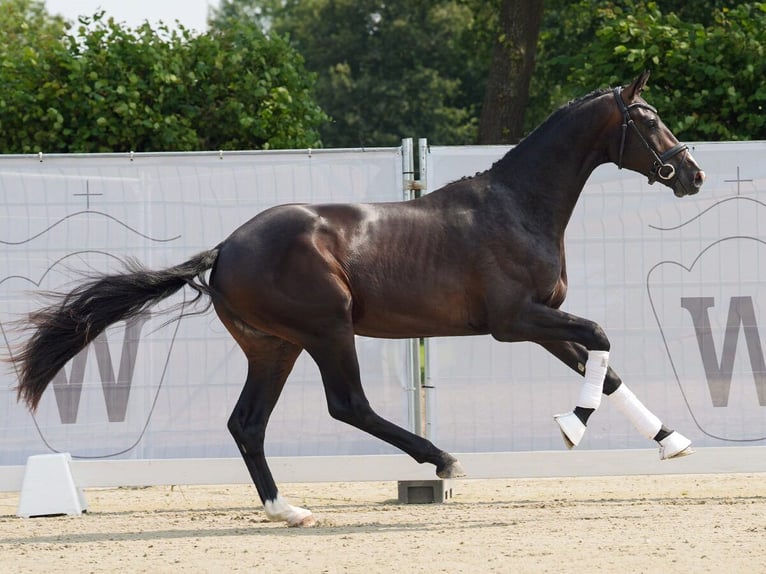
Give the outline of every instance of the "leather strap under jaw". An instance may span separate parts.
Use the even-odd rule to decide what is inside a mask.
[[[636,102],[627,106],[621,97],[622,87],[618,86],[612,92],[623,116],[623,122],[621,128],[621,138],[617,164],[618,168],[622,169],[623,155],[628,125],[632,127],[654,159],[648,178],[650,185],[659,178],[667,182],[675,177],[675,167],[667,162],[674,156],[688,149],[687,145],[680,142],[659,155],[652,145],[643,135],[630,116],[630,110],[636,108],[643,108],[657,114],[657,109],[643,102]]]

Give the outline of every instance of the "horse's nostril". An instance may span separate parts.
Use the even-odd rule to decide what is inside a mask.
[[[694,186],[698,188],[702,186],[705,180],[706,176],[704,172],[705,171],[700,170],[695,174],[694,181]]]

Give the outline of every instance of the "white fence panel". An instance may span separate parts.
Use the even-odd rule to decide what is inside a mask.
[[[0,157],[0,344],[7,348],[19,339],[10,322],[37,305],[28,291],[71,288],[81,271],[111,269],[120,258],[135,257],[151,267],[171,266],[217,244],[239,225],[268,206],[293,202],[348,202],[400,200],[402,193],[402,162],[399,148],[362,151],[342,151],[251,153],[59,156]],[[106,340],[75,361],[45,394],[35,417],[15,401],[15,373],[4,372],[0,381],[0,465],[23,464],[28,456],[53,450],[71,452],[74,457],[148,459],[239,456],[225,424],[244,382],[247,362],[212,311],[164,325],[169,316],[155,316],[107,330]],[[267,452],[272,455],[332,455],[393,453],[395,449],[328,416],[318,370],[305,355],[300,358],[273,415],[267,437]],[[378,412],[409,429],[410,372],[407,342],[359,338],[357,342],[366,390]],[[109,382],[115,378],[124,382],[121,386]]]
[[[564,310],[600,322],[612,341],[611,364],[626,383],[664,422],[688,435],[699,446],[766,445],[766,368],[762,341],[766,331],[766,142],[696,144],[692,153],[709,176],[698,196],[676,199],[667,187],[647,184],[645,177],[609,165],[598,168],[589,180],[566,233],[567,267],[570,287]],[[540,348],[531,344],[501,344],[487,337],[457,339],[436,339],[429,342],[430,436],[441,448],[458,452],[517,451],[562,449],[562,439],[551,415],[572,410],[582,379]],[[431,190],[462,176],[486,169],[507,150],[499,147],[452,148],[433,147],[427,157],[427,182]],[[649,446],[606,400],[590,421],[588,432],[579,449],[640,448]]]
[[[644,178],[608,165],[598,169],[588,183],[566,234],[570,289],[565,309],[603,324],[612,342],[612,363],[620,375],[658,416],[713,452],[730,445],[766,445],[766,378],[762,339],[766,316],[764,230],[766,179],[764,142],[696,144],[693,152],[709,176],[699,196],[678,200],[662,186],[648,187]],[[227,154],[83,156],[0,157],[0,345],[11,345],[15,336],[8,323],[34,305],[27,291],[71,286],[79,270],[110,268],[118,258],[134,256],[151,266],[172,265],[219,242],[243,221],[270,205],[296,201],[389,201],[401,198],[401,156],[397,150]],[[22,465],[28,455],[60,449],[82,458],[116,458],[150,462],[178,458],[210,460],[239,456],[224,426],[246,376],[244,358],[211,312],[166,325],[157,315],[131,326],[133,339],[139,341],[134,363],[124,324],[109,330],[106,342],[81,361],[83,385],[77,394],[79,375],[68,368],[58,392],[49,389],[35,418],[15,401],[13,372],[0,378],[0,465]],[[429,340],[429,436],[441,447],[456,453],[563,449],[552,415],[572,408],[582,380],[533,344],[500,344],[486,337]],[[328,417],[318,373],[312,362],[301,357],[272,419],[267,438],[267,454],[281,456],[398,453],[391,447]],[[357,339],[368,396],[380,413],[409,429],[410,368],[407,342]],[[489,167],[507,148],[431,148],[427,176],[430,189]],[[595,456],[607,449],[650,447],[605,400],[579,449]],[[129,395],[103,384],[110,371],[133,373]],[[513,469],[487,469],[486,476],[513,476]]]

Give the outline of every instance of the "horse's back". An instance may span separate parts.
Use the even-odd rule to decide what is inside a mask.
[[[403,337],[425,334],[468,334],[480,329],[484,319],[480,304],[466,296],[465,284],[475,281],[470,253],[459,252],[465,240],[448,227],[450,217],[434,213],[428,202],[412,201],[374,204],[290,204],[267,209],[242,225],[221,245],[214,278],[214,286],[240,318],[252,327],[278,329],[289,323],[291,328],[312,329],[312,322],[326,327],[336,320],[352,325],[356,332],[372,336]]]

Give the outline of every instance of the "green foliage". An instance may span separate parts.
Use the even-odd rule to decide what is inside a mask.
[[[17,147],[18,140],[29,139],[32,144],[38,140],[45,140],[49,133],[60,129],[61,118],[55,107],[55,102],[45,94],[56,91],[51,76],[60,72],[59,62],[65,57],[66,49],[62,40],[65,36],[67,27],[61,19],[52,17],[47,13],[41,0],[2,0],[0,4],[0,94],[0,151],[21,151],[22,147]]]
[[[286,148],[292,147],[397,145],[403,136],[426,136],[434,144],[474,143],[493,47],[498,35],[499,0],[221,0],[207,34],[195,35],[184,29],[151,28],[148,24],[129,31],[99,13],[74,25],[46,13],[43,0],[0,0],[0,153]],[[664,121],[684,140],[766,139],[766,56],[766,3],[729,0],[547,0],[526,121],[529,131],[560,105],[595,88],[627,82],[646,67],[653,71],[646,98],[661,111]]]
[[[489,58],[489,47],[477,50],[474,38],[484,27],[476,18],[475,7],[488,4],[472,0],[285,0],[231,0],[223,2],[211,20],[211,26],[224,29],[232,19],[254,18],[269,31],[286,35],[306,60],[306,67],[318,74],[316,90],[317,100],[334,121],[321,128],[323,142],[332,147],[387,145],[398,145],[404,135],[426,134],[431,142],[442,144],[470,143],[475,139],[477,120]]]
[[[285,34],[306,59],[306,67],[318,74],[317,99],[334,121],[321,129],[324,143],[332,146],[395,145],[403,135],[426,135],[435,144],[465,144],[474,142],[493,48],[498,33],[500,0],[223,0],[213,19],[213,26],[224,26],[227,20],[255,21],[266,31]],[[704,140],[766,138],[763,79],[765,75],[766,19],[763,3],[732,0],[547,0],[526,119],[526,131],[530,131],[559,106],[594,89],[629,81],[645,68],[653,70],[647,98],[658,107],[673,130],[683,139]]]
[[[318,129],[328,118],[315,102],[313,95],[314,76],[306,72],[302,58],[279,36],[266,37],[251,21],[232,22],[226,29],[212,31],[189,44],[191,70],[201,90],[196,92],[195,105],[202,112],[197,115],[198,130],[205,135],[203,148],[211,149],[296,148],[321,147]]]
[[[311,95],[312,77],[305,72],[301,58],[281,38],[267,38],[255,24],[242,23],[198,37],[182,27],[173,31],[161,25],[156,31],[147,23],[132,31],[99,13],[90,18],[83,18],[73,34],[61,20],[48,17],[38,0],[0,0],[0,85],[0,153],[55,152],[168,151],[316,147],[320,144],[317,128],[326,118]]]
[[[763,83],[766,71],[766,3],[705,2],[705,9],[690,10],[690,3],[668,2],[597,2],[581,0],[575,3],[561,3],[560,10],[550,15],[541,38],[541,54],[534,86],[534,106],[528,119],[532,125],[544,118],[543,109],[550,110],[567,100],[595,88],[627,82],[646,67],[652,71],[646,98],[661,111],[665,123],[681,138],[688,140],[721,140],[766,139],[766,88]],[[678,13],[661,9],[663,4],[677,5]]]

